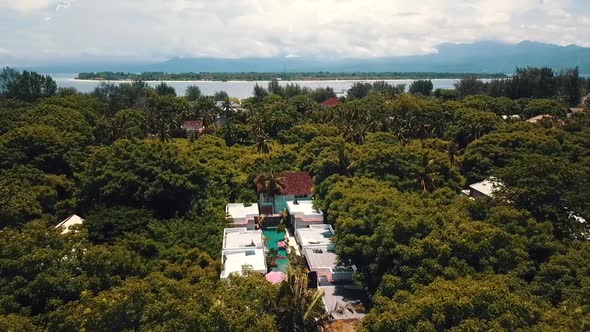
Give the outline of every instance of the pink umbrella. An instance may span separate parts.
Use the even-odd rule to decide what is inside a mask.
[[[285,280],[286,280],[286,275],[283,273],[279,271],[272,271],[274,272],[270,272],[265,275],[265,279],[270,282],[274,284],[279,283]]]
[[[285,241],[281,241],[278,243],[278,247],[282,249],[286,248],[287,247],[287,243]]]

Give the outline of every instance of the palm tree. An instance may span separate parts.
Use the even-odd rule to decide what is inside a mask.
[[[255,134],[256,147],[259,154],[266,154],[270,152],[271,151],[271,147],[269,143],[269,138],[268,134],[262,131],[257,131]]]
[[[454,142],[449,142],[446,151],[448,155],[451,165],[457,168],[457,169],[461,169],[461,165],[460,156],[464,149],[460,149],[458,145]]]
[[[480,123],[476,122],[472,122],[469,126],[470,131],[469,136],[471,138],[471,142],[472,141],[479,139],[482,135],[482,126]]]
[[[275,211],[275,195],[284,193],[284,187],[283,178],[271,171],[271,172],[259,175],[256,179],[255,182],[257,186],[264,194],[272,197],[273,214]]]
[[[295,332],[296,331],[319,331],[323,322],[329,316],[325,310],[322,298],[324,294],[323,289],[312,289],[308,288],[308,278],[306,274],[301,272],[296,272],[292,269],[289,269],[286,280],[280,286],[278,294],[278,304],[277,308],[278,312],[279,326],[281,331]]]
[[[418,176],[419,181],[423,192],[431,192],[437,189],[436,184],[440,177],[440,174],[434,169],[435,161],[429,158],[426,153],[422,155],[421,166],[421,170]]]
[[[263,215],[261,215],[258,217],[257,224],[258,229],[262,229],[264,224],[265,218],[265,216]],[[269,239],[265,238],[265,242]]]
[[[203,127],[204,127],[206,132],[212,132],[212,128],[215,126],[217,119],[217,111],[213,109],[209,109],[211,110],[205,110],[203,113],[202,119]]]
[[[169,97],[159,97],[151,101],[148,110],[151,130],[157,134],[162,142],[168,141],[171,131],[179,127],[182,110],[178,110]]]
[[[340,142],[337,147],[337,168],[338,174],[350,176],[351,170],[354,166],[349,154],[346,148],[346,144],[344,142]]]

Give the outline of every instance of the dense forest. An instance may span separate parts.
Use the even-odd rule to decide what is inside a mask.
[[[337,233],[334,240],[339,259],[359,268],[354,280],[365,289],[372,305],[356,329],[367,331],[474,331],[487,330],[590,331],[590,245],[586,221],[590,216],[590,112],[571,112],[569,108],[585,102],[590,85],[575,69],[557,73],[548,68],[520,68],[514,76],[485,83],[472,76],[460,80],[454,90],[433,90],[429,79],[417,81],[407,88],[380,82],[355,84],[339,105],[329,108],[319,103],[334,96],[332,89],[309,90],[275,81],[255,88],[252,97],[241,101],[241,111],[215,106],[218,100],[229,105],[234,100],[221,91],[214,96],[203,96],[197,87],[189,87],[185,97],[177,97],[174,89],[163,83],[152,89],[139,80],[118,85],[103,83],[88,95],[57,87],[51,77],[5,68],[0,75],[0,331],[293,331],[338,330],[325,311],[317,310],[315,293],[307,285],[302,266],[285,282],[273,285],[252,270],[220,282],[222,235],[227,223],[224,207],[228,202],[256,202],[256,176],[290,170],[310,171],[314,179],[315,201]],[[460,194],[466,185],[492,177],[503,184],[493,200],[472,199]],[[74,212],[86,219],[78,231],[64,234],[53,227]],[[202,133],[187,133],[182,122],[199,119],[203,125]],[[524,121],[539,114],[548,116],[535,123]]]
[[[84,80],[133,80],[156,81],[198,81],[202,80],[215,81],[269,81],[278,78],[285,80],[373,80],[396,79],[435,79],[472,77],[483,78],[505,78],[507,75],[498,73],[494,74],[445,73],[423,72],[280,72],[220,73],[175,73],[153,72],[134,73],[114,72],[90,72],[88,73],[79,73],[77,78]]]

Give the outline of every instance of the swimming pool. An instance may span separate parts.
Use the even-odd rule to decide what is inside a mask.
[[[287,273],[289,263],[287,251],[288,250],[279,248],[278,242],[284,241],[286,233],[283,231],[279,232],[275,229],[264,229],[263,232],[264,237],[268,239],[266,245],[268,249],[274,249],[278,251],[277,267],[272,269]]]

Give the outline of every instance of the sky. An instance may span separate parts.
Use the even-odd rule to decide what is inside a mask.
[[[303,0],[0,0],[0,65],[23,64],[42,64],[83,59],[108,59],[122,61],[157,61],[175,57],[211,57],[228,58],[251,57],[289,57],[356,58],[425,54],[437,52],[436,46],[442,43],[466,43],[484,40],[493,40],[513,43],[528,40],[564,45],[574,44],[590,47],[590,7],[587,0]]]

